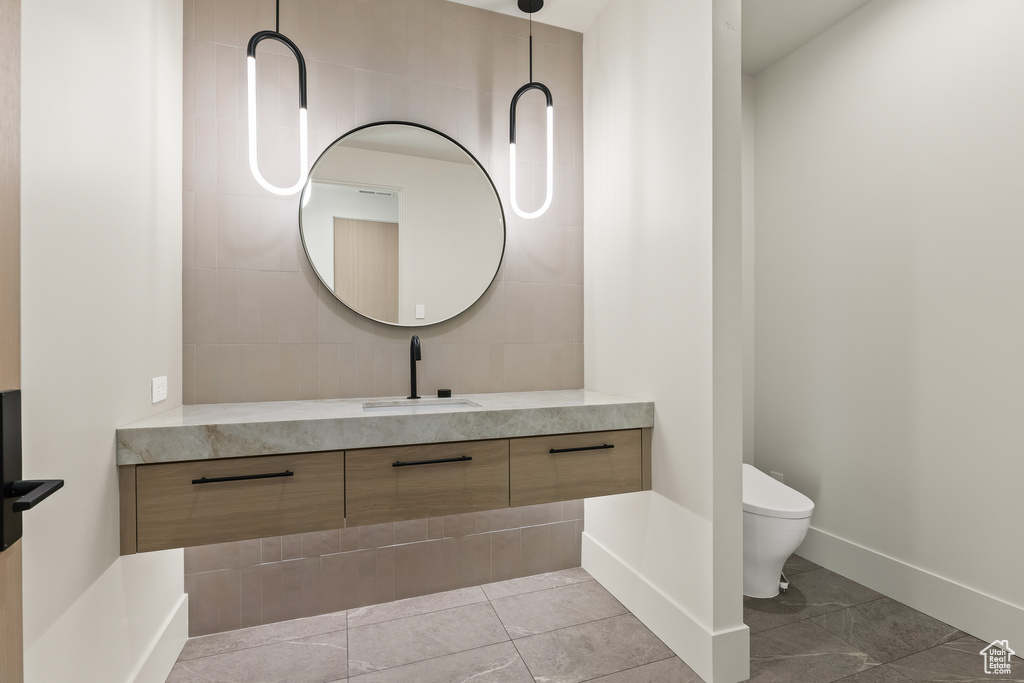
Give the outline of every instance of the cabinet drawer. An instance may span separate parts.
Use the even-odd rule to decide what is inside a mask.
[[[640,429],[511,439],[510,445],[510,487],[511,507],[607,495],[642,490]]]
[[[137,501],[137,539],[139,552],[339,528],[344,527],[344,461],[342,452],[320,453],[195,461],[137,466],[136,471]],[[240,480],[192,483],[196,480],[235,478]],[[289,476],[265,476],[289,472]]]
[[[446,515],[509,507],[508,440],[434,444],[346,451],[346,508],[347,524],[351,526]]]

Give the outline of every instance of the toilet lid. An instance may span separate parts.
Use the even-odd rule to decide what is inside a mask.
[[[742,494],[744,511],[765,516],[790,519],[810,517],[815,505],[808,497],[780,482],[750,465],[743,463],[743,490]]]

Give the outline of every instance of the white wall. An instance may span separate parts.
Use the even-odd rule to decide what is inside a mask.
[[[114,428],[181,403],[181,292],[182,6],[180,0],[35,0],[23,4],[22,47],[22,352],[25,477],[63,477],[66,487],[26,516],[24,573],[26,678],[29,683],[59,681],[108,683],[131,680],[163,680],[185,637],[181,551],[119,559],[118,504]],[[150,377],[168,375],[169,396],[165,403],[150,405]]]
[[[653,434],[653,492],[587,500],[583,564],[708,682],[744,680],[748,671],[748,630],[742,623],[741,572],[742,349],[740,255],[740,87],[738,2],[643,0],[608,5],[584,36],[585,247],[584,252],[586,388],[652,399],[657,409]]]
[[[742,79],[742,258],[743,316],[743,458],[745,463],[754,464],[756,397],[755,385],[755,261],[755,148],[756,113],[755,100],[755,78],[744,75]]]
[[[1024,480],[1024,352],[1024,88],[1024,5],[1016,0],[876,0],[757,77],[756,89],[757,370],[756,464],[783,473],[787,482],[817,502],[811,531],[801,553],[979,637],[1024,643],[1024,547],[1018,539],[1024,508],[1019,484]]]
[[[402,195],[400,238],[401,283],[399,320],[400,324],[431,324],[447,319],[471,306],[493,280],[502,253],[504,230],[501,213],[491,183],[476,164],[457,163],[423,157],[344,147],[342,152],[320,163],[317,176],[348,183],[400,188]],[[322,199],[314,192],[307,206],[321,214],[321,225],[330,211],[315,209]],[[415,304],[424,304],[426,317],[422,320],[415,320]],[[330,220],[331,246],[333,260],[333,216]],[[453,193],[451,188],[461,188],[459,193]]]

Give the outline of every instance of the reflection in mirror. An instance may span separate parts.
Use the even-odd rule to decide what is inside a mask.
[[[503,210],[490,177],[468,151],[445,135],[417,124],[388,122],[361,127],[341,137],[324,152],[312,168],[299,211],[301,236],[308,258],[323,284],[347,307],[373,320],[400,326],[432,325],[458,315],[478,300],[492,283],[503,256],[505,235]]]

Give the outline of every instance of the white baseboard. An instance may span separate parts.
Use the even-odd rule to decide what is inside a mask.
[[[796,554],[803,557],[985,641],[1008,639],[1013,644],[1020,643],[1024,646],[1024,608],[1004,601],[980,591],[821,530],[812,526]]]
[[[749,679],[749,628],[744,626],[716,633],[710,631],[683,608],[600,543],[584,532],[582,539],[582,566],[600,583],[685,662],[707,683],[736,683]]]
[[[183,594],[177,605],[172,611],[160,632],[152,642],[136,673],[129,679],[130,683],[164,683],[188,639],[188,594]]]

